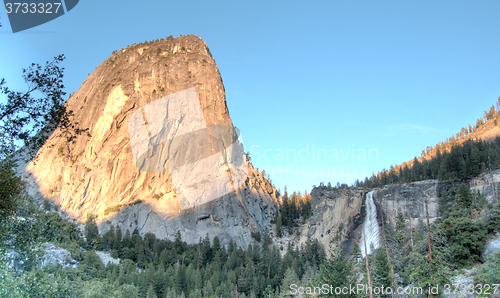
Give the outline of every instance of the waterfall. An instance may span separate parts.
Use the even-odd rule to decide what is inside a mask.
[[[367,253],[371,255],[371,244],[376,248],[380,247],[380,233],[379,226],[377,220],[377,212],[375,204],[373,199],[373,195],[374,191],[370,191],[372,192],[367,193],[365,202],[366,208],[366,213],[363,225],[361,240],[359,245],[362,253],[363,257],[365,256],[364,240],[366,236],[366,245]]]

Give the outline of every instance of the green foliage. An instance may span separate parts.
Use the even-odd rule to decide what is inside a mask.
[[[282,235],[282,219],[281,215],[278,214],[276,218],[276,233],[277,237],[282,237],[283,233]]]
[[[122,245],[122,235],[121,228],[118,226],[117,225],[115,236],[113,240],[112,247],[113,251],[115,251],[119,254],[120,254],[123,246]]]
[[[470,190],[466,185],[462,183],[457,188],[453,187],[447,192],[443,193],[439,203],[439,210],[442,214],[442,218],[436,222],[438,229],[446,239],[449,245],[451,256],[451,260],[456,264],[462,266],[473,261],[478,260],[488,233],[488,225],[481,220],[473,220],[471,217],[472,210],[476,209],[482,210],[485,205],[485,201],[484,196],[477,194],[472,194]]]
[[[496,231],[500,231],[500,203],[495,203],[490,209],[486,222],[486,226],[488,230],[489,233],[492,233]]]
[[[43,129],[58,126],[61,132],[61,136],[65,136],[68,141],[72,141],[77,135],[89,131],[77,128],[77,123],[71,123],[72,111],[66,110],[65,102],[62,79],[64,69],[58,66],[65,58],[63,54],[55,57],[51,62],[47,62],[44,67],[34,63],[27,69],[23,69],[23,78],[28,87],[28,91],[24,92],[15,91],[6,86],[5,78],[0,80],[0,93],[6,95],[6,102],[0,105],[0,143],[0,158],[4,159],[26,144],[29,149],[35,149],[42,145],[45,140],[44,134],[38,134]],[[38,150],[31,150],[31,154]]]
[[[289,197],[285,187],[285,192],[282,198],[282,205],[279,210],[272,222],[276,224],[276,233],[278,237],[282,237],[283,228],[287,229],[289,233],[292,233],[294,228],[298,226],[297,220],[301,217],[303,222],[312,215],[311,202],[310,203],[311,197],[306,191],[303,197],[300,192],[298,194],[294,192],[291,197]]]
[[[351,255],[354,262],[357,262],[361,260],[362,256],[361,250],[358,243],[356,242],[355,242],[352,244]]]
[[[474,283],[483,285],[488,284],[492,285],[493,284],[500,284],[500,275],[498,274],[500,271],[500,253],[497,252],[496,254],[489,256],[487,262],[482,265],[474,276]]]
[[[109,207],[104,210],[104,214],[105,216],[109,214],[110,213],[112,213],[120,211],[120,209],[124,206],[119,204],[112,207]]]
[[[375,251],[374,265],[374,269],[372,274],[373,280],[373,286],[381,288],[382,287],[386,288],[391,287],[392,283],[390,273],[390,269],[387,257],[385,248],[380,248]],[[381,295],[381,297],[387,296],[389,297],[392,295]]]
[[[17,197],[21,194],[23,185],[21,182],[20,178],[15,175],[13,168],[14,164],[9,160],[2,160],[0,163],[0,227],[2,227],[2,223],[10,216],[13,215],[17,208],[16,201],[17,203]]]
[[[43,206],[44,210],[49,211],[51,209],[51,205],[49,200],[47,199],[45,199],[43,203]]]
[[[118,289],[114,291],[114,297],[117,298],[134,298],[138,297],[138,293],[137,289],[134,285],[130,284],[122,284]]]
[[[65,220],[56,212],[41,212],[37,203],[29,196],[24,194],[16,197],[16,204],[18,207],[14,216],[8,221],[2,224],[2,231],[1,238],[6,240],[11,243],[8,249],[13,249],[19,252],[22,258],[28,258],[25,268],[29,268],[31,264],[36,264],[40,256],[40,245],[46,242],[53,242],[57,243],[63,247],[74,248],[71,244],[81,242],[80,233],[75,224]]]
[[[131,203],[127,205],[131,206],[136,205],[142,203],[142,200],[138,199],[134,201]]]
[[[448,278],[451,274],[448,269],[453,266],[450,264],[451,256],[448,247],[447,237],[443,236],[438,225],[431,225],[432,250],[433,262],[431,265],[429,259],[427,228],[423,221],[419,221],[413,228],[413,237],[411,237],[407,226],[402,232],[408,231],[403,239],[395,239],[393,231],[385,229],[388,240],[388,247],[391,258],[391,261],[394,266],[394,271],[402,278],[405,285],[411,284],[416,287],[420,287],[424,289],[424,293],[420,297],[426,297],[427,290],[430,284],[434,285],[441,284],[440,288],[445,284],[450,284]],[[411,238],[413,238],[413,247],[411,244]]]
[[[408,257],[412,260],[407,268],[405,272],[409,273],[409,280],[414,287],[419,287],[424,289],[423,294],[418,297],[427,297],[428,289],[430,285],[438,285],[451,284],[451,283],[446,276],[450,275],[446,270],[447,266],[446,265],[441,258],[434,258],[434,263],[429,265],[429,259],[428,254],[422,254],[416,251],[412,251]]]
[[[85,291],[83,297],[86,298],[105,298],[110,297],[113,293],[113,289],[112,285],[106,283],[98,279],[94,279],[90,281],[90,282],[86,284]]]
[[[471,192],[469,188],[466,184],[462,183],[461,183],[458,189],[457,197],[456,197],[455,201],[461,209],[468,209],[471,207],[472,203],[472,196]]]
[[[105,278],[105,267],[97,254],[93,251],[89,251],[87,252],[82,252],[83,260],[80,264],[78,270],[84,274],[83,279],[97,278]]]
[[[122,259],[121,264],[104,266],[94,251],[79,251],[76,239],[70,242],[72,256],[80,258],[80,266],[76,269],[62,269],[58,267],[50,266],[41,271],[46,278],[50,276],[71,282],[78,297],[137,297],[163,297],[171,295],[189,297],[210,297],[214,295],[229,297],[232,292],[237,291],[241,295],[260,298],[268,284],[272,290],[274,298],[279,296],[279,288],[283,283],[286,272],[295,272],[297,278],[292,279],[300,284],[300,278],[307,268],[309,276],[314,276],[315,270],[324,260],[324,251],[317,241],[308,241],[300,251],[290,246],[283,259],[278,249],[270,243],[267,234],[262,238],[262,245],[249,246],[246,251],[237,247],[233,241],[226,250],[215,237],[212,246],[208,237],[202,238],[198,244],[189,246],[178,237],[174,242],[167,240],[159,240],[152,234],[146,234],[143,238],[135,231],[130,238],[130,233],[126,231],[124,239],[121,243],[122,253],[128,249],[131,259]],[[114,230],[114,239],[119,239],[120,229],[112,227],[102,238],[108,246]],[[94,240],[97,238],[93,221],[91,216],[86,227],[87,236],[94,234]],[[136,268],[136,264],[141,269],[140,273]]]
[[[335,248],[330,250],[331,254],[330,259],[324,261],[320,268],[320,272],[317,280],[317,284],[328,284],[334,288],[338,287],[342,288],[351,286],[356,284],[356,277],[353,272],[353,262],[346,257],[343,252],[339,245]],[[330,297],[357,297],[357,295],[352,293],[336,295],[335,293],[331,293],[321,296]]]
[[[463,265],[470,259],[473,260],[478,260],[483,248],[487,235],[487,229],[481,221],[472,221],[470,217],[460,216],[456,217],[452,216],[442,221],[440,226],[448,240],[450,246],[450,250],[453,256],[453,260],[456,264]]]
[[[114,226],[111,226],[109,230],[105,233],[103,237],[104,245],[104,249],[109,250],[112,248],[113,243],[115,239],[115,230]]]
[[[282,293],[283,296],[293,296],[293,294],[291,291],[291,285],[301,285],[301,283],[297,275],[297,274],[293,268],[288,268],[285,273],[284,278],[281,285]]]
[[[70,243],[79,241],[81,236],[79,230],[75,224],[63,219],[57,212],[50,212],[46,213],[41,213],[39,218],[43,225],[41,228],[41,232],[43,235],[46,241],[51,242],[59,243],[65,245]]]
[[[0,296],[3,297],[29,298],[33,297],[48,298],[64,298],[81,297],[80,287],[75,288],[73,283],[69,279],[56,276],[50,276],[39,269],[28,272],[23,272],[19,275],[7,270],[4,263],[0,264],[0,265]]]
[[[260,242],[261,240],[261,236],[260,232],[251,232],[251,235],[254,240],[255,238],[255,241]]]
[[[97,226],[93,215],[90,215],[87,220],[85,227],[86,247],[91,248],[97,250],[102,250],[104,247],[104,241],[100,235],[99,235]]]

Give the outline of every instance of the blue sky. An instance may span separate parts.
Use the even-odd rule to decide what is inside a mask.
[[[5,77],[9,86],[22,89],[21,70],[33,62],[42,63],[61,53],[66,55],[65,85],[68,93],[76,91],[88,75],[115,50],[147,40],[190,34],[198,35],[206,41],[219,67],[225,86],[228,105],[233,123],[240,128],[245,145],[258,169],[265,169],[277,187],[303,191],[324,181],[352,183],[356,179],[420,155],[422,150],[450,136],[482,115],[500,97],[500,17],[500,2],[496,0],[470,1],[338,1],[302,1],[121,1],[82,1],[70,12],[46,24],[15,34],[10,33],[5,11],[0,12],[0,78]]]

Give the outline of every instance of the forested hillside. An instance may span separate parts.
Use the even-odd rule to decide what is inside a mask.
[[[390,166],[389,170],[384,169],[371,177],[367,178],[363,181],[355,181],[355,186],[372,188],[394,183],[405,183],[419,181],[429,179],[437,179],[441,181],[461,181],[478,176],[481,172],[500,168],[500,127],[498,127],[500,119],[500,97],[496,103],[497,109],[492,105],[490,109],[484,112],[484,116],[478,119],[474,126],[463,127],[460,132],[449,138],[445,141],[437,144],[433,147],[428,147],[422,151],[421,157],[415,157],[412,161],[406,162],[400,165]]]
[[[49,202],[44,203],[45,210],[38,210],[38,206],[28,196],[20,196],[16,198],[18,206],[15,216],[2,225],[7,228],[2,236],[2,251],[13,250],[23,252],[16,261],[24,260],[21,270],[8,269],[9,260],[2,260],[0,271],[0,291],[4,297],[231,297],[237,294],[242,297],[275,297],[291,283],[313,282],[325,260],[325,249],[315,240],[311,240],[301,247],[294,247],[291,243],[283,257],[281,251],[285,248],[274,245],[269,235],[254,234],[254,243],[243,250],[232,241],[227,248],[221,245],[217,236],[211,241],[207,236],[195,245],[187,245],[177,233],[175,241],[159,240],[152,234],[146,234],[143,238],[136,232],[130,234],[127,229],[123,236],[119,227],[112,229],[102,236],[98,234],[96,225],[92,217],[86,222],[84,235],[80,233],[76,224],[63,219],[57,211]],[[77,269],[71,268],[63,269],[59,266],[46,266],[42,268],[36,266],[42,258],[41,243],[51,242],[70,251],[73,258],[80,263]],[[95,251],[109,252],[111,256],[122,259],[119,265],[109,263],[105,267]],[[28,248],[38,248],[34,252]]]

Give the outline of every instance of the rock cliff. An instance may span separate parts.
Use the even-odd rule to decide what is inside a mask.
[[[379,222],[383,215],[387,223],[395,224],[395,220],[399,207],[408,219],[411,218],[414,223],[419,219],[425,220],[426,216],[425,207],[425,199],[427,196],[430,223],[440,216],[438,212],[438,203],[442,192],[452,185],[439,182],[436,180],[427,180],[412,183],[396,184],[387,185],[374,191],[374,198],[379,214]],[[484,195],[490,203],[496,202],[499,194],[500,178],[500,170],[483,173],[477,177],[464,181],[470,188],[474,192],[479,192]],[[462,182],[456,182],[457,185]]]
[[[411,218],[413,225],[419,219],[425,220],[426,216],[425,203],[426,196],[428,200],[428,209],[430,222],[433,222],[438,216],[438,205],[439,197],[443,187],[437,180],[426,180],[417,182],[402,184],[395,184],[387,185],[380,189],[375,190],[374,195],[375,203],[377,207],[379,224],[382,217],[385,218],[385,223],[394,225],[396,216],[399,209],[401,209],[404,215],[409,219]]]
[[[299,232],[292,235],[286,235],[282,238],[275,238],[274,241],[279,245],[285,249],[289,242],[300,245],[305,243],[309,239],[317,239],[325,248],[329,255],[328,250],[331,242],[340,235],[339,239],[342,241],[345,249],[350,251],[350,245],[353,240],[358,241],[361,235],[361,227],[363,219],[364,205],[365,195],[368,190],[361,188],[339,189],[334,189],[330,190],[321,188],[314,188],[311,193],[311,206],[314,214],[299,228]]]
[[[223,83],[217,66],[206,44],[201,38],[192,35],[133,45],[116,52],[94,70],[76,92],[67,100],[66,107],[74,112],[73,122],[78,123],[77,128],[89,132],[77,136],[70,143],[56,130],[39,150],[37,159],[26,163],[20,162],[19,169],[35,197],[52,199],[68,215],[82,222],[91,214],[95,215],[100,232],[106,232],[111,224],[121,226],[122,230],[138,230],[141,234],[152,232],[158,237],[172,239],[179,230],[183,240],[193,244],[208,234],[210,238],[218,235],[223,245],[232,239],[245,248],[252,239],[249,233],[256,231],[264,232],[278,207],[279,193],[243,156],[238,160],[239,172],[235,172],[234,164],[227,161],[228,144],[240,145],[228,111]],[[206,199],[211,193],[204,178],[181,189],[177,184],[195,176],[199,178],[203,161],[212,158],[217,164],[215,175],[219,182],[216,187],[220,194],[215,198]],[[166,147],[164,139],[158,139],[157,145],[145,153],[130,145],[134,135],[142,137],[148,133],[150,143],[159,134],[174,140]],[[187,189],[197,196],[197,204],[186,204],[181,199]],[[151,170],[151,164],[164,156],[170,167]],[[189,154],[196,157],[188,172],[184,162]],[[187,90],[194,101],[189,102],[176,95]],[[143,121],[141,130],[133,131],[136,119]],[[172,175],[179,168],[183,168],[185,176]],[[160,111],[154,102],[165,104],[165,112]],[[190,142],[193,135],[204,142],[197,144]],[[159,118],[162,126],[158,128],[151,120]],[[222,134],[220,127],[229,128],[228,133]],[[176,167],[171,167],[173,158],[177,158]],[[188,129],[193,131],[192,135],[187,134]],[[136,153],[144,153],[139,158]]]

